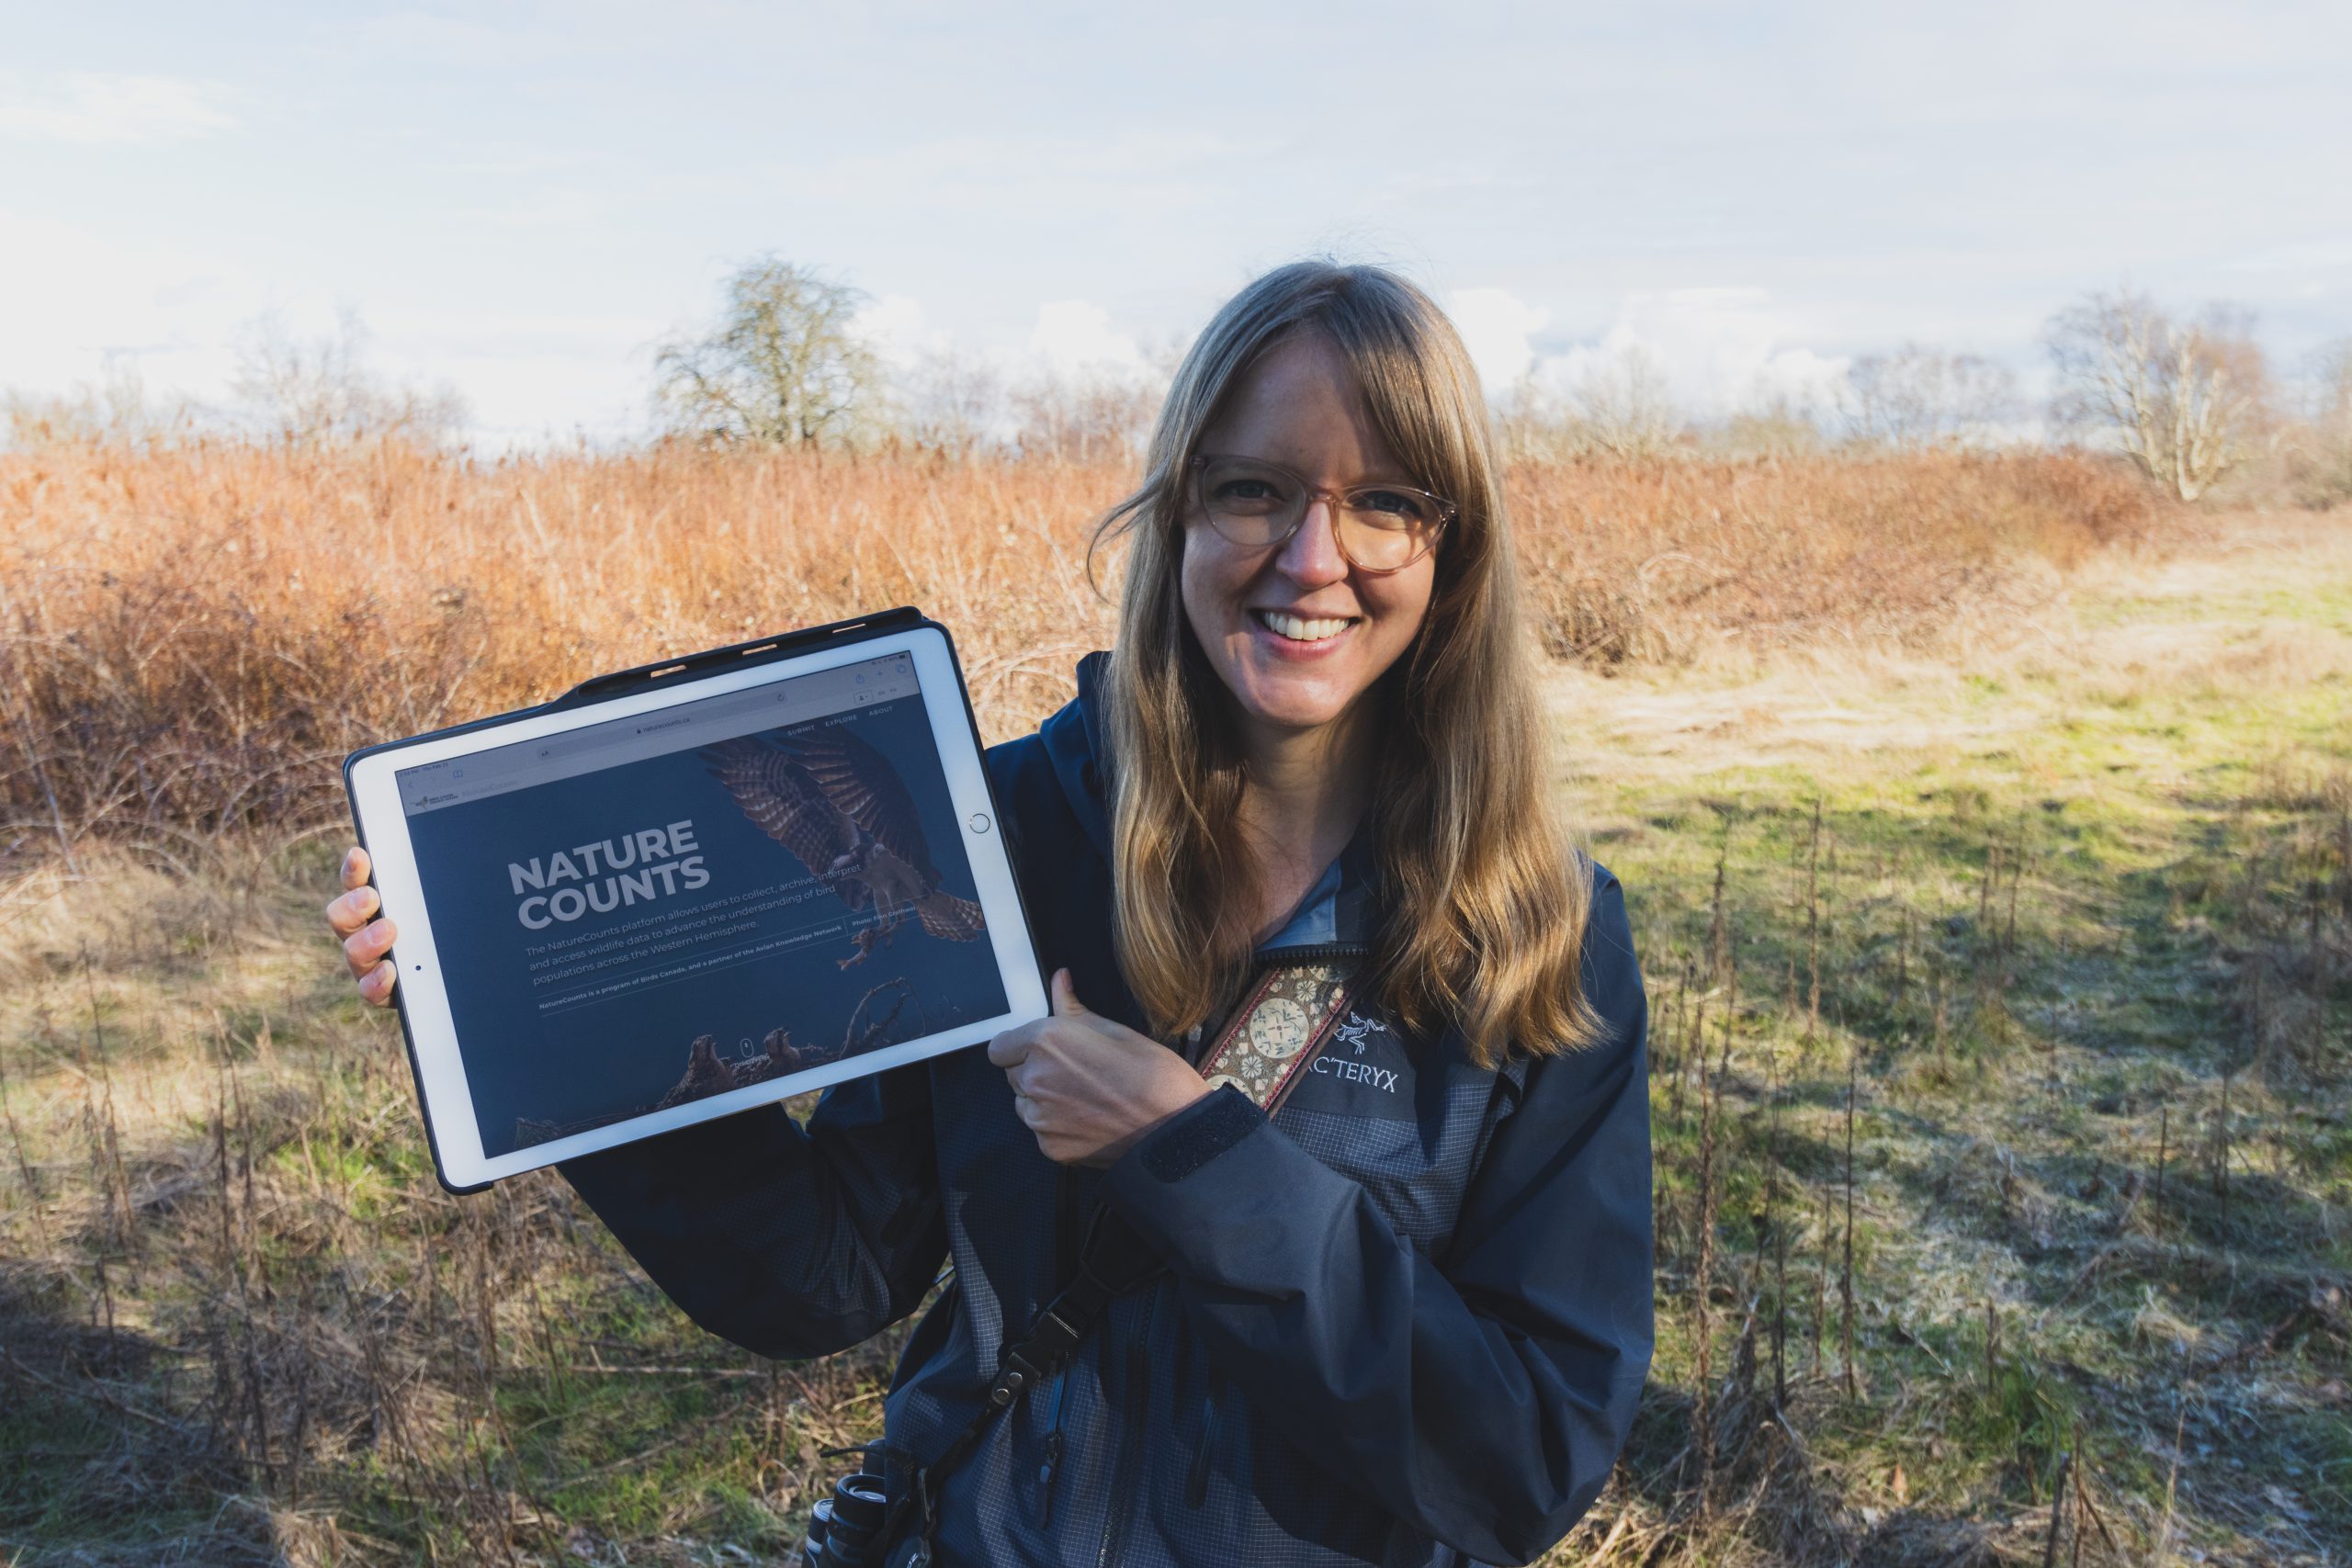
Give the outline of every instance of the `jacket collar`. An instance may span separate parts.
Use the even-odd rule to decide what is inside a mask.
[[[1039,733],[1067,805],[1098,855],[1108,864],[1111,857],[1108,802],[1113,766],[1103,694],[1111,654],[1097,650],[1085,655],[1077,667],[1077,696],[1040,724]],[[1376,933],[1380,918],[1374,830],[1369,820],[1361,825],[1340,855],[1340,880],[1333,897],[1334,941],[1369,944]]]

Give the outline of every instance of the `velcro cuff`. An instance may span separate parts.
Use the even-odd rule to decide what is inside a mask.
[[[1264,1122],[1259,1108],[1238,1090],[1227,1086],[1212,1092],[1203,1104],[1188,1109],[1147,1138],[1137,1151],[1147,1170],[1160,1181],[1170,1184],[1183,1180],[1248,1136]]]

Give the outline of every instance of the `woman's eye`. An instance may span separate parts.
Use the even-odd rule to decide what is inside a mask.
[[[1406,492],[1392,491],[1362,491],[1350,499],[1351,509],[1396,522],[1408,523],[1421,520],[1426,509],[1419,498]]]
[[[1231,502],[1270,502],[1279,499],[1279,492],[1270,481],[1253,478],[1230,479],[1219,483],[1215,492],[1216,500]]]

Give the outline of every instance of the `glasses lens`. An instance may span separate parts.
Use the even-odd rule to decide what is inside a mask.
[[[1428,548],[1445,519],[1442,503],[1425,492],[1401,488],[1370,487],[1351,491],[1346,498],[1342,514],[1345,526],[1343,540],[1348,555],[1361,566],[1374,570],[1391,570],[1410,563]]]
[[[1301,513],[1304,491],[1296,478],[1277,468],[1235,458],[1213,458],[1202,468],[1201,502],[1217,531],[1235,543],[1251,547],[1271,543],[1286,534]]]

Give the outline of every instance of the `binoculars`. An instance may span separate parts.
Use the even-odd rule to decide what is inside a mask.
[[[888,1506],[882,1477],[862,1472],[843,1477],[836,1483],[832,1496],[821,1499],[814,1506],[802,1554],[803,1568],[865,1568],[878,1561],[878,1539]]]

